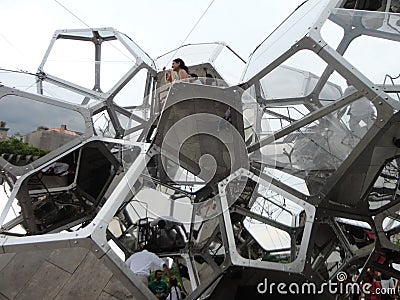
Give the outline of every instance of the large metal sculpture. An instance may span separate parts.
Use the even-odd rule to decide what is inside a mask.
[[[29,143],[30,149],[2,150],[0,161],[1,181],[11,192],[0,216],[0,294],[9,299],[29,297],[66,298],[74,297],[156,299],[125,265],[123,259],[144,247],[172,260],[179,269],[189,299],[244,299],[245,295],[263,296],[257,288],[267,277],[269,282],[310,283],[339,282],[360,270],[359,282],[369,267],[399,279],[400,272],[392,266],[399,262],[399,173],[400,137],[398,131],[399,85],[381,85],[367,77],[346,59],[346,51],[362,35],[395,42],[400,40],[400,19],[394,0],[382,1],[375,8],[359,2],[354,10],[351,1],[309,0],[303,4],[252,53],[247,64],[223,43],[187,45],[153,60],[127,36],[111,28],[57,31],[36,74],[4,74],[0,88],[0,138],[16,145]],[[201,80],[165,84],[165,69],[176,55],[182,57]],[[298,56],[323,64],[319,75],[289,65]],[[324,26],[330,26],[344,33],[334,46],[325,40]],[[345,91],[333,80],[335,76],[350,85]],[[12,87],[19,80],[29,87],[25,90]],[[323,297],[337,297],[323,290]],[[70,44],[69,52],[59,51]]]

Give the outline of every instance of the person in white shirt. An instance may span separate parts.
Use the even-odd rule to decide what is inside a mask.
[[[61,162],[55,162],[51,164],[42,169],[41,172],[44,174],[50,175],[65,176],[73,172],[70,169],[69,164]]]
[[[168,267],[165,262],[161,259],[155,254],[144,249],[144,250],[135,253],[128,258],[125,263],[131,270],[135,275],[137,277],[148,287],[148,278],[150,274],[152,266],[161,267],[164,269],[167,274],[168,278],[172,278]]]
[[[189,82],[191,83],[202,84],[202,82],[198,79],[198,75],[194,73],[190,73],[189,76],[190,76],[189,78]]]
[[[354,135],[360,138],[362,138],[372,126],[375,120],[375,109],[373,104],[366,97],[362,97],[354,101],[350,105],[350,110],[346,113],[350,116],[349,121],[349,128]],[[348,82],[348,86],[345,90],[342,96],[347,96],[351,94],[356,91],[356,88]]]

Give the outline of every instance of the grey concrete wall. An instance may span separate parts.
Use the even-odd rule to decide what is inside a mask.
[[[60,249],[49,251],[36,251],[14,254],[4,254],[0,255],[0,300],[7,299],[98,299],[104,300],[107,299],[134,299],[131,293],[114,277],[112,272],[91,253],[87,249],[79,248],[71,248],[69,249]]]

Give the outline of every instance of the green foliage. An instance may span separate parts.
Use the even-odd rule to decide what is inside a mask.
[[[284,258],[280,258],[276,256],[268,254],[266,254],[262,259],[262,261],[265,261],[274,262],[286,264],[284,263],[290,263],[290,257]]]
[[[2,141],[0,141],[0,154],[7,153],[7,154],[26,155],[42,156],[50,152],[50,151],[39,149],[35,147],[29,145],[15,138],[9,138],[9,139]]]

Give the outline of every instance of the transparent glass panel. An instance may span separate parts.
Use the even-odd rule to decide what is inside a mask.
[[[124,34],[120,33],[118,33],[118,38],[121,38],[122,40],[126,45],[132,51],[139,57],[149,66],[155,70],[156,69],[155,64],[152,58],[146,53],[129,37]]]
[[[365,36],[361,36],[352,42],[347,50],[344,54],[344,58],[371,80],[373,83],[380,84],[385,82],[386,75],[397,76],[399,73],[397,65],[394,61],[400,50],[400,43],[380,38]]]
[[[320,93],[319,98],[321,102],[321,104],[326,105],[330,103],[332,102],[330,101],[336,100],[342,97],[343,96],[343,92],[347,87],[346,80],[335,71],[330,75],[330,76],[328,80],[323,87]]]
[[[266,135],[270,134],[275,131],[279,130],[285,127],[291,123],[302,118],[308,114],[309,110],[303,105],[292,105],[288,106],[272,106],[264,109],[264,113],[261,120],[261,135]]]
[[[95,51],[94,44],[90,42],[60,39],[55,43],[43,68],[46,73],[90,89],[94,88],[95,78]]]
[[[141,139],[139,139],[141,134],[144,131],[142,130],[138,130],[140,131],[136,131],[130,134],[126,134],[126,131],[124,134],[124,140],[126,140],[132,142],[138,142],[143,140]]]
[[[260,196],[256,200],[252,206],[251,211],[255,212],[261,215],[274,221],[278,222],[287,226],[295,226],[297,220],[297,216],[303,211],[303,208],[295,203],[272,191],[263,186],[260,186],[259,189]]]
[[[68,102],[81,105],[85,107],[90,107],[91,105],[99,103],[100,101],[86,97],[73,91],[69,90],[66,88],[60,87],[51,83],[44,81],[42,81],[43,93],[43,95],[48,96]]]
[[[200,44],[196,44],[186,45],[180,47],[177,52],[176,49],[162,55],[156,59],[157,70],[159,71],[166,67],[167,69],[171,68],[171,64],[173,59],[178,58],[182,58],[187,66],[191,66],[204,63],[209,62],[214,58],[215,52],[218,49],[224,46],[218,43],[204,43]]]
[[[144,97],[144,93],[146,86],[146,81],[148,72],[147,69],[141,69],[118,93],[114,98],[114,102],[118,105],[122,107],[133,106],[138,106],[142,104]]]
[[[308,196],[310,195],[307,186],[305,179],[305,172],[301,171],[295,172],[287,172],[288,170],[286,169],[282,171],[279,170],[280,165],[278,163],[277,169],[267,168],[264,169],[264,172],[271,177],[280,181],[285,184],[289,187],[294,189]],[[278,160],[287,163],[289,163],[290,154],[286,152],[285,156],[278,158]]]
[[[324,24],[321,29],[321,35],[323,39],[331,48],[336,49],[340,43],[344,36],[344,29],[332,21],[331,20],[327,20]]]
[[[126,208],[126,212],[129,214],[129,218],[120,218],[126,222],[125,228],[133,228],[133,231],[123,231],[129,235],[123,238],[133,239],[133,245],[129,248],[134,250],[137,245],[147,245],[147,249],[157,253],[169,251],[175,251],[183,248],[187,242],[188,232],[190,229],[192,206],[189,199],[183,197],[174,199],[164,192],[166,188],[154,185],[151,181],[143,181],[143,177],[131,187],[140,190]],[[130,234],[134,238],[129,238]]]
[[[243,70],[245,66],[245,62],[239,58],[239,57],[228,48],[224,47],[221,52],[218,56],[214,63],[215,67],[217,71],[227,83],[231,85],[238,84],[240,80]]]
[[[0,84],[13,88],[19,89],[19,90],[28,92],[35,93],[37,92],[36,83],[37,79],[36,76],[28,74],[17,72],[13,72],[0,70]]]
[[[392,38],[398,35],[400,27],[400,17],[398,13],[389,13],[370,11],[358,10],[344,9],[338,8],[333,10],[329,18],[335,23],[344,28],[351,28],[359,30],[366,35],[368,35],[368,31],[372,31],[379,36],[379,35],[385,38]]]
[[[116,112],[116,114],[120,122],[121,126],[125,129],[129,129],[139,125],[141,123],[139,123],[135,121],[131,118],[126,116],[125,115],[118,112]]]
[[[243,77],[243,81],[247,81],[271,63],[286,51],[299,40],[306,35],[309,30],[313,27],[315,22],[320,18],[322,13],[327,7],[330,1],[331,0],[310,0],[301,5],[301,6],[262,43],[256,49],[251,55],[247,65],[247,68]]]
[[[311,51],[307,50],[301,50],[288,59],[280,66],[269,73],[260,80],[265,99],[280,99],[302,97],[309,95],[314,89],[319,79],[327,65],[321,58]],[[334,98],[337,92],[331,90],[325,89],[323,97]]]
[[[23,156],[29,155],[40,156],[58,148],[67,143],[81,136],[86,130],[84,119],[79,113],[67,109],[17,96],[6,95],[0,99],[0,120],[4,121],[9,129],[6,136],[11,138],[2,141],[4,147],[2,153],[10,155],[16,155]],[[16,161],[18,156],[12,158],[9,157],[10,163],[21,164],[29,163],[29,161],[22,160]]]
[[[131,110],[131,113],[145,120],[148,120],[150,117],[150,108],[146,107],[138,107],[136,108]]]
[[[395,229],[400,227],[400,214],[399,216],[400,211],[397,211],[397,212],[393,214],[394,215],[386,218],[385,218],[382,224],[383,224],[383,228],[385,232]]]
[[[289,250],[291,244],[291,240],[289,234],[284,231],[269,225],[263,224],[258,224],[250,218],[245,220],[248,221],[247,228],[257,241],[261,247],[269,252],[276,250],[280,250],[280,253],[286,253],[289,258]],[[262,260],[271,261],[272,259],[268,257],[263,257]]]
[[[283,65],[281,65],[268,74],[260,80],[261,85],[266,99],[277,99],[292,98],[301,96],[305,96],[304,83],[307,77],[307,72],[301,70],[297,70],[293,68]]]
[[[101,58],[100,67],[101,73],[100,86],[102,91],[109,91],[131,68],[135,66],[136,58],[118,41],[111,41],[103,42],[101,46]]]
[[[114,138],[116,134],[115,130],[113,126],[110,118],[107,112],[108,111],[102,111],[92,117],[93,121],[94,130],[98,136]]]
[[[341,87],[330,82],[327,82],[322,89],[320,94],[319,97],[320,102],[323,103],[327,101],[330,101],[339,99],[342,95],[342,91]],[[315,78],[311,78],[311,82],[315,81],[312,84],[316,85],[319,79]],[[308,91],[311,92],[311,91],[312,90]]]

